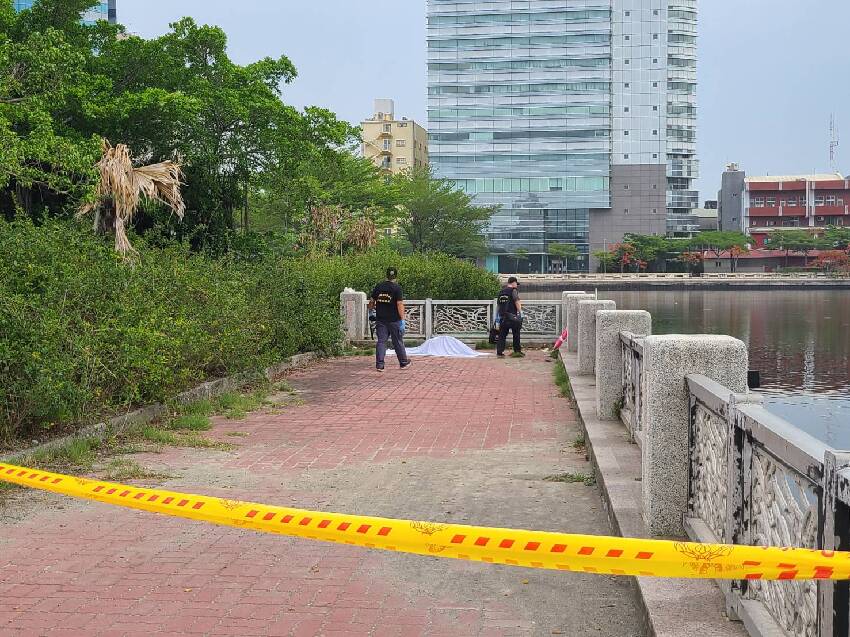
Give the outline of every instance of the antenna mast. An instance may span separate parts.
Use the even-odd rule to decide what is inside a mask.
[[[832,172],[837,172],[837,150],[839,146],[839,133],[835,114],[831,114],[830,119],[830,142],[829,146],[830,152],[830,164]]]

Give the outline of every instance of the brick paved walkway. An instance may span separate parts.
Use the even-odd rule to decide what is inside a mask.
[[[222,528],[31,492],[19,492],[0,512],[0,635],[101,635],[405,635],[545,635],[637,637],[636,615],[625,579],[522,569],[374,551]],[[589,470],[586,460],[570,446],[578,432],[571,409],[552,383],[552,369],[539,352],[524,360],[419,360],[404,373],[393,367],[380,377],[366,358],[325,361],[290,378],[306,404],[252,414],[244,421],[216,420],[212,437],[239,445],[233,452],[175,448],[135,457],[141,464],[173,475],[161,487],[293,506],[388,516],[602,534],[610,533],[596,487],[542,481],[548,474]]]

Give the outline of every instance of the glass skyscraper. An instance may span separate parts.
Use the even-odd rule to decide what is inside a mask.
[[[428,100],[431,161],[439,176],[450,178],[482,204],[501,204],[488,229],[491,252],[486,263],[491,270],[546,272],[589,269],[592,253],[620,240],[626,231],[661,235],[682,228],[680,222],[698,202],[690,184],[695,177],[696,0],[428,0]],[[568,243],[576,244],[583,256],[566,265],[551,246]]]
[[[116,6],[117,0],[110,0],[100,3],[87,12],[83,21],[86,23],[92,24],[99,20],[107,20],[114,24],[117,20],[117,8]],[[35,0],[13,0],[13,5],[16,10],[22,10],[30,8],[35,2]]]

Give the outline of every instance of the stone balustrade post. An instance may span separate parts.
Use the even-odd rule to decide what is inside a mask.
[[[608,300],[583,300],[578,302],[578,358],[580,375],[595,375],[596,346],[597,312],[601,310],[616,310],[616,302]]]
[[[561,331],[568,326],[568,322],[567,318],[568,314],[568,309],[567,300],[572,296],[586,293],[583,291],[563,291],[561,297],[561,323],[558,329]]]
[[[646,336],[652,334],[652,321],[650,313],[645,311],[633,311],[603,310],[596,313],[596,347],[595,366],[597,397],[597,413],[599,418],[605,420],[615,420],[619,418],[618,411],[624,397],[623,390],[623,354],[620,332],[630,332],[637,336]]]
[[[743,394],[747,392],[748,353],[745,343],[729,336],[709,335],[660,335],[646,337],[643,341],[643,369],[642,418],[644,435],[642,445],[642,509],[646,525],[653,536],[684,536],[683,517],[687,510],[689,471],[689,435],[690,419],[689,392],[685,376],[692,374],[701,374],[721,384],[732,392]]]
[[[349,344],[353,341],[363,340],[365,334],[366,322],[368,319],[366,308],[367,295],[363,292],[359,292],[346,287],[340,295],[341,312],[343,324],[343,336],[345,344]]]
[[[591,294],[576,294],[568,296],[566,300],[567,306],[567,328],[569,332],[567,343],[567,351],[574,353],[578,351],[578,302],[585,300],[595,300],[595,296]]]

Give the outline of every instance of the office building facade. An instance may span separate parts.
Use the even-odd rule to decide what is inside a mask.
[[[802,229],[819,236],[828,227],[850,226],[850,179],[839,173],[778,176],[748,176],[735,164],[731,164],[723,174],[720,196],[720,216],[723,230],[744,232],[753,238],[753,245],[760,248],[771,244],[771,232],[784,229]]]
[[[107,20],[114,25],[117,21],[117,0],[109,0],[97,4],[84,15],[83,22],[91,25],[99,20]],[[13,6],[15,10],[22,10],[31,8],[36,0],[13,0]]]
[[[679,231],[699,200],[690,187],[696,176],[696,0],[659,0],[428,0],[428,103],[431,160],[439,176],[450,178],[482,204],[501,204],[488,229],[491,252],[486,265],[493,271],[527,270],[537,272],[590,269],[592,253],[619,242],[626,232],[662,235]],[[551,253],[553,244],[576,244],[583,256],[567,264]]]
[[[362,154],[385,172],[395,174],[403,172],[409,169],[428,165],[428,132],[414,121],[406,118],[396,119],[394,111],[394,102],[390,99],[375,99],[373,117],[361,122],[362,136]]]

